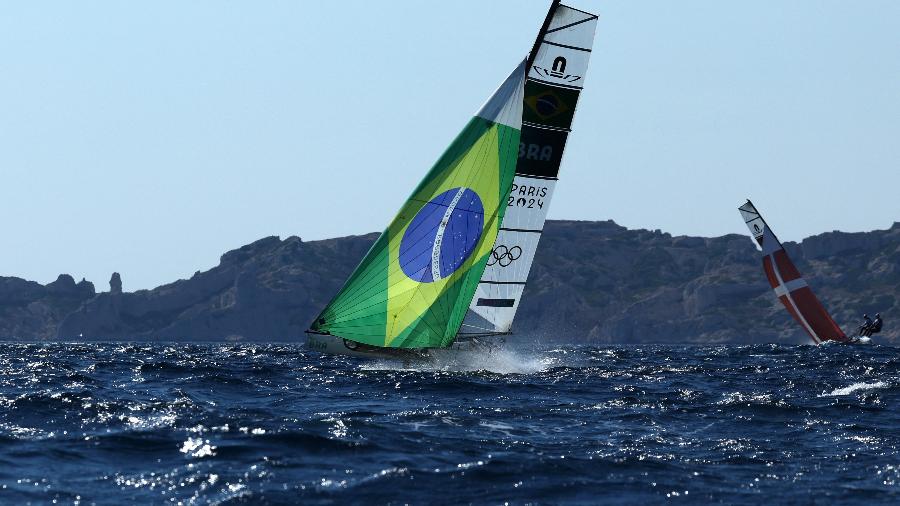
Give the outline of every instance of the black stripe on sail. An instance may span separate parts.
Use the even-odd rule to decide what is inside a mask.
[[[532,81],[538,83],[545,84],[558,87],[575,90],[579,90],[579,91],[583,89],[583,87],[572,85],[568,85],[560,83],[556,83],[544,80],[539,79],[534,77],[528,77],[526,81]]]
[[[589,18],[566,25],[556,28],[552,30],[549,30],[545,33],[551,33],[559,31],[591,21],[597,17],[593,18]]]
[[[515,299],[498,299],[482,298],[478,298],[476,306],[493,307],[513,307],[515,303]]]
[[[500,227],[500,231],[516,232],[521,233],[534,233],[541,234],[543,230],[537,229],[524,229],[514,228]]]
[[[541,43],[554,46],[561,47],[574,50],[588,52],[592,52],[591,49],[574,46],[562,44],[545,40]]]

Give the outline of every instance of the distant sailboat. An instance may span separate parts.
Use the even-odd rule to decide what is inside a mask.
[[[308,331],[311,350],[366,356],[409,356],[429,349],[459,346],[462,336],[506,335],[510,329],[536,250],[588,64],[597,16],[562,5],[554,0],[528,58],[519,65],[468,124],[423,179],[335,297],[316,318]],[[477,332],[459,332],[465,320],[480,322],[466,325]]]
[[[850,340],[837,324],[807,284],[775,235],[749,199],[739,210],[752,235],[762,249],[763,255],[763,267],[768,280],[778,298],[793,317],[816,344],[828,341],[849,342]]]

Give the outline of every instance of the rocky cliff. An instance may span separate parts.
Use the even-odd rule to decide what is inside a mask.
[[[63,274],[57,280],[46,285],[13,277],[0,277],[0,339],[19,339],[36,340],[55,339],[59,324],[66,316],[94,298],[96,294],[93,284],[84,280],[76,284],[71,275]]]
[[[676,237],[657,231],[629,230],[612,222],[549,221],[514,328],[523,337],[566,342],[631,343],[652,342],[735,343],[808,341],[776,300],[762,274],[760,257],[748,236],[732,235],[714,238]],[[88,282],[77,284],[67,275],[46,286],[13,278],[0,278],[0,337],[32,339],[301,340],[307,325],[334,294],[376,238],[376,234],[310,242],[269,237],[223,255],[218,267],[152,290],[122,292],[120,276],[113,275],[111,291],[97,294]],[[849,331],[863,311],[884,313],[887,328],[879,340],[900,342],[900,307],[896,298],[900,287],[900,223],[890,229],[865,233],[829,232],[785,245],[801,271],[840,324]]]

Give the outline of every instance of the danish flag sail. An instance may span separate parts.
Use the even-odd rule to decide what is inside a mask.
[[[781,244],[749,199],[739,210],[752,235],[761,248],[764,255],[763,266],[766,276],[776,295],[792,316],[801,326],[816,344],[826,341],[834,341],[845,342],[850,340],[836,323],[805,281]]]
[[[570,131],[578,99],[584,83],[598,16],[564,5],[557,0],[552,5],[532,49],[528,62],[520,142],[514,180],[506,201],[506,212],[490,257],[469,309],[492,327],[469,326],[490,333],[506,333],[510,330],[532,265],[558,175],[565,145]]]

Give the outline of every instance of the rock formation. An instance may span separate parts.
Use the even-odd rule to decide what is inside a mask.
[[[715,238],[675,237],[659,231],[629,230],[612,222],[550,221],[546,227],[514,329],[524,339],[567,342],[628,343],[706,343],[809,342],[776,299],[763,276],[760,255],[746,235],[729,235]],[[114,273],[109,293],[94,294],[93,286],[84,281],[76,285],[68,275],[45,286],[15,278],[0,278],[0,337],[30,339],[88,339],[301,341],[308,324],[336,292],[378,235],[373,234],[305,243],[297,237],[263,239],[223,255],[217,267],[151,290],[121,292],[121,277]],[[863,312],[882,312],[886,325],[881,341],[900,341],[900,223],[888,229],[864,233],[830,232],[785,245],[801,271],[840,324],[849,332]]]
[[[120,274],[114,271],[109,282],[110,288],[110,294],[122,294],[122,282]]]

